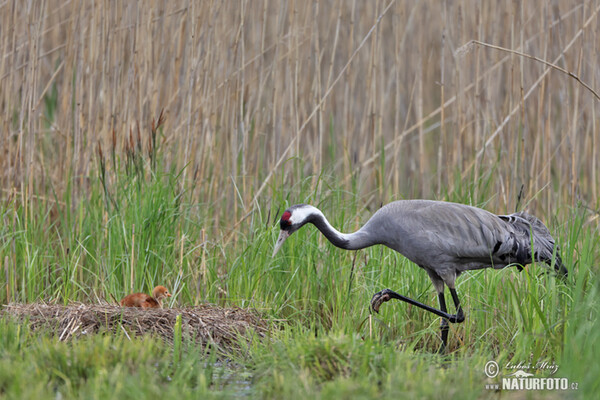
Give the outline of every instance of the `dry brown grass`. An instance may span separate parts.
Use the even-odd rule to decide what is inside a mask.
[[[268,185],[278,181],[289,186],[329,165],[334,178],[350,188],[354,176],[366,203],[401,197],[439,197],[456,189],[455,171],[461,171],[464,179],[471,182],[491,171],[491,191],[499,194],[487,204],[490,211],[512,211],[522,185],[525,200],[536,213],[547,213],[578,200],[598,208],[599,193],[600,127],[599,101],[574,79],[534,60],[479,46],[461,47],[473,39],[536,56],[575,74],[594,89],[600,87],[599,1],[490,2],[470,1],[441,2],[435,1],[211,1],[77,2],[50,0],[29,2],[8,1],[0,3],[0,178],[4,196],[14,190],[25,203],[32,194],[43,195],[50,184],[61,195],[72,175],[74,196],[85,195],[87,179],[94,178],[96,144],[109,148],[115,130],[118,153],[124,150],[130,129],[150,122],[164,107],[167,117],[162,144],[168,164],[189,165],[184,174],[187,182],[196,181],[192,199],[215,205],[215,228],[225,212],[240,218],[258,204],[269,204]],[[49,115],[45,100],[55,90],[56,110]],[[303,162],[286,163],[293,156]]]
[[[162,338],[169,343],[173,343],[175,325],[177,316],[181,314],[182,335],[203,345],[214,344],[230,348],[238,346],[240,337],[244,337],[249,340],[253,338],[262,338],[268,333],[269,323],[254,312],[237,308],[223,308],[207,304],[191,308],[150,309],[146,310],[132,307],[122,307],[106,304],[74,304],[66,306],[37,303],[26,304],[18,303],[11,303],[3,307],[1,314],[26,322],[31,329],[50,331],[61,341],[99,332],[122,332],[126,335],[155,335]]]

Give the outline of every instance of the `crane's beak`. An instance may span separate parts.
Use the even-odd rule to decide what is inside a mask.
[[[274,257],[286,239],[290,236],[289,232],[285,230],[281,230],[278,238],[275,244],[274,250],[272,256],[273,257]]]

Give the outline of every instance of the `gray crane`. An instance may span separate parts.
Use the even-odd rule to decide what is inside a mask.
[[[342,233],[333,228],[320,210],[310,205],[300,204],[287,208],[280,220],[280,233],[274,248],[273,257],[288,237],[307,223],[314,224],[333,245],[346,250],[356,250],[379,244],[386,246],[400,253],[427,272],[437,292],[440,308],[431,307],[387,289],[374,294],[371,301],[371,310],[378,312],[381,304],[392,299],[404,301],[433,313],[441,317],[441,352],[446,350],[449,324],[463,322],[465,318],[455,287],[456,278],[464,271],[488,268],[500,269],[513,264],[520,269],[534,260],[553,266],[560,276],[566,277],[568,272],[561,259],[555,242],[546,226],[537,218],[524,212],[507,215],[496,215],[480,208],[456,203],[427,200],[400,200],[388,204],[379,209],[359,230],[353,233]],[[444,295],[444,285],[448,286],[456,309],[456,314],[448,314]]]

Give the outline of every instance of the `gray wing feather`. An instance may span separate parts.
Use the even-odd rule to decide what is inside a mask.
[[[540,220],[524,212],[503,216],[499,216],[482,209],[457,203],[423,200],[407,200],[390,203],[379,210],[367,223],[364,227],[372,235],[379,238],[379,242],[401,253],[418,265],[433,268],[451,266],[458,271],[490,267],[501,268],[513,263],[524,265],[531,263],[531,244],[533,239],[536,260],[550,263],[555,248],[554,240],[548,230]],[[557,256],[557,268],[562,264]]]

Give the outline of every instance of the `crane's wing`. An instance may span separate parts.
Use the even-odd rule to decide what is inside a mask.
[[[452,265],[459,270],[465,270],[489,267],[500,268],[513,263],[525,265],[531,262],[531,244],[533,239],[537,259],[546,262],[552,259],[554,242],[547,228],[536,218],[525,213],[514,214],[507,216],[498,216],[482,209],[461,204],[435,201],[414,200],[391,203],[379,210],[365,226],[381,239],[381,243],[398,251],[417,264],[430,267],[445,265]]]

